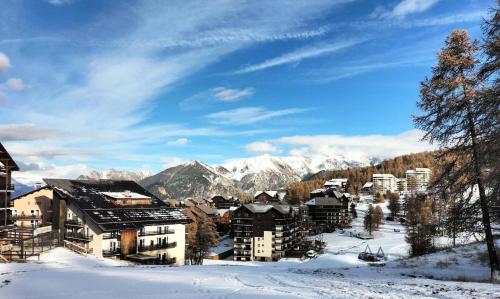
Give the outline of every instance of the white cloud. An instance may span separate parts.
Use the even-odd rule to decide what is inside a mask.
[[[232,89],[223,87],[217,87],[213,89],[214,97],[219,100],[222,101],[231,102],[240,100],[244,98],[252,96],[254,92],[253,88],[236,89]]]
[[[411,14],[420,13],[425,11],[429,9],[440,0],[403,0],[390,10],[386,10],[385,8],[381,7],[376,8],[374,12],[372,13],[371,17],[392,18],[403,18]]]
[[[8,56],[2,52],[0,52],[0,74],[7,71],[11,66],[11,64],[10,60]]]
[[[246,145],[245,148],[247,151],[255,154],[259,154],[268,153],[272,154],[273,153],[278,153],[282,151],[276,146],[269,142],[263,141],[257,141]]]
[[[0,125],[0,140],[5,141],[28,141],[45,139],[62,137],[68,135],[62,131],[57,129],[47,128],[41,127],[31,123],[24,123],[22,124],[14,124]]]
[[[191,140],[186,138],[178,138],[178,139],[171,141],[167,142],[167,145],[172,146],[182,146],[187,144],[191,142]]]
[[[273,144],[278,144],[290,146],[290,155],[295,156],[304,156],[309,157],[338,155],[348,157],[366,157],[388,158],[404,154],[420,152],[430,150],[437,148],[425,141],[420,141],[424,134],[419,130],[409,130],[396,135],[364,135],[356,136],[334,135],[303,135],[284,137],[269,141]]]
[[[47,0],[48,3],[56,6],[63,6],[68,5],[73,3],[73,0]]]
[[[269,68],[278,66],[286,64],[295,63],[305,59],[316,57],[328,54],[339,51],[339,50],[351,47],[354,45],[359,43],[361,41],[343,41],[325,45],[304,48],[290,52],[274,58],[265,61],[261,63],[256,64],[244,67],[234,73],[239,74],[253,72],[263,70]]]
[[[89,173],[91,170],[88,166],[82,163],[76,164],[65,165],[61,165],[41,163],[37,163],[34,165],[30,165],[30,168],[26,169],[23,169],[19,172],[13,172],[13,178],[17,181],[23,184],[27,185],[32,186],[37,183],[42,183],[44,178],[76,179],[80,175]]]
[[[7,80],[4,85],[8,88],[15,91],[21,91],[25,89],[25,86],[22,80],[17,78],[11,78]]]
[[[206,116],[209,120],[216,124],[229,125],[238,125],[251,124],[267,120],[278,117],[290,115],[304,112],[306,109],[293,108],[278,110],[269,110],[265,108],[259,107],[245,107],[213,113]]]

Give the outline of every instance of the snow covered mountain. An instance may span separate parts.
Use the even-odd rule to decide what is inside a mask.
[[[135,181],[137,182],[147,177],[151,176],[150,170],[145,170],[136,172],[132,171],[124,170],[117,170],[112,168],[105,171],[98,171],[94,170],[85,175],[80,175],[77,179],[92,179],[96,180],[103,179],[129,180]]]
[[[157,174],[147,178],[139,182],[146,189],[162,199],[174,198],[175,199],[181,199],[189,197],[198,198],[205,198],[217,194],[228,196],[231,195],[237,195],[242,192],[240,184],[224,175],[224,169],[218,167],[216,168],[198,161],[191,161],[186,163],[173,167],[167,169]]]
[[[140,184],[154,194],[164,199],[171,198],[181,199],[187,197],[209,197],[216,194],[227,195],[236,195],[244,192],[251,193],[257,190],[268,190],[286,188],[291,182],[300,180],[307,176],[322,170],[330,170],[351,167],[360,167],[372,165],[374,160],[369,158],[349,159],[342,157],[311,158],[305,157],[279,157],[268,155],[263,155],[254,157],[229,160],[221,165],[210,165],[197,161],[191,161],[165,170],[155,175],[142,180]]]

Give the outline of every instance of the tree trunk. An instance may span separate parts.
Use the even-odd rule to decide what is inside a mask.
[[[491,281],[496,283],[500,283],[500,267],[497,256],[494,242],[491,229],[491,224],[488,206],[488,204],[481,174],[481,167],[479,161],[479,157],[477,149],[476,136],[477,136],[470,112],[469,110],[468,115],[468,123],[472,141],[473,158],[475,177],[479,190],[480,203],[483,223],[485,235],[485,239],[488,250],[491,274]]]

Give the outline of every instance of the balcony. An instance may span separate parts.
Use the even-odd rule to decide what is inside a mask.
[[[102,253],[103,257],[109,257],[116,256],[121,254],[121,250],[122,249],[118,248],[114,250],[103,250]]]
[[[29,214],[23,214],[19,215],[13,215],[12,218],[14,221],[17,220],[41,220],[41,215]]]
[[[173,234],[176,232],[173,230],[163,230],[161,231],[141,231],[139,232],[139,236],[152,236],[168,234]]]
[[[150,251],[158,250],[163,249],[173,248],[177,246],[177,242],[171,242],[169,243],[162,244],[158,244],[147,246],[139,246],[138,250],[139,252]]]
[[[79,221],[75,219],[69,219],[71,220],[66,220],[65,222],[65,226],[72,227],[83,227],[83,223],[82,223]]]
[[[115,239],[120,240],[120,236],[121,237],[119,233],[104,233],[103,236],[103,240]]]
[[[0,183],[0,192],[14,192],[15,190],[15,185],[13,184],[6,184],[3,182],[4,183]]]
[[[66,232],[65,235],[65,239],[76,241],[87,242],[89,242],[93,240],[93,236],[82,233],[68,232]]]

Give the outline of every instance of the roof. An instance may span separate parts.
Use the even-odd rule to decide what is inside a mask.
[[[20,170],[18,166],[2,144],[1,142],[0,145],[0,162],[2,162],[4,168],[6,164],[5,162],[7,162],[9,170],[14,171],[18,171]]]
[[[39,188],[37,188],[26,193],[22,194],[10,199],[10,201],[13,201],[24,197],[37,192],[41,190],[48,189],[50,189],[51,188],[47,185],[44,186]]]
[[[366,182],[363,186],[362,188],[369,188],[373,187],[373,182]]]
[[[255,196],[254,194],[254,198],[262,194],[263,193],[264,193],[273,198],[278,194],[278,191],[256,191]]]
[[[203,212],[208,215],[217,215],[218,213],[216,209],[213,209],[208,206],[204,204],[201,204],[195,207],[199,209]]]
[[[272,209],[276,210],[277,211],[282,214],[288,214],[290,211],[290,205],[284,204],[267,204],[255,203],[251,203],[243,206],[249,210],[253,213],[265,213]]]
[[[101,192],[101,194],[102,194],[115,199],[149,199],[152,197],[147,196],[134,192],[129,192],[127,189],[126,191],[114,192]]]
[[[312,205],[331,206],[342,206],[342,204],[337,198],[331,197],[317,197],[305,202],[305,205],[312,206]]]
[[[53,188],[54,192],[71,204],[75,205],[86,215],[88,220],[92,221],[104,231],[108,231],[128,229],[137,229],[146,225],[163,224],[190,223],[188,219],[179,209],[170,207],[162,201],[133,181],[119,180],[75,180],[53,179],[43,179],[47,184]],[[115,205],[111,199],[105,193],[122,192],[126,190],[144,196],[151,198],[151,204],[145,205],[121,206]]]

